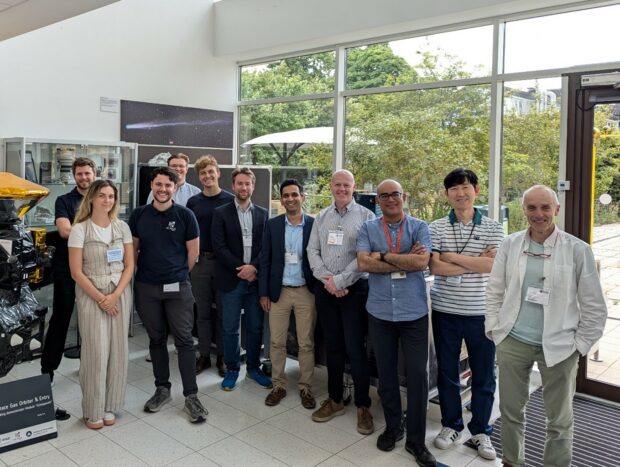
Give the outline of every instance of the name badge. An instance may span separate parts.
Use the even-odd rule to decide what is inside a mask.
[[[164,293],[169,292],[178,292],[180,291],[180,287],[179,282],[175,282],[177,283],[164,284],[163,287],[163,291]]]
[[[114,248],[116,249],[111,249],[107,250],[107,259],[108,263],[122,261],[124,256],[124,249],[120,248]]]
[[[328,245],[343,245],[344,236],[344,232],[340,230],[330,230],[328,234],[328,242],[327,240]]]
[[[246,247],[252,247],[252,236],[250,235],[243,235],[243,246]]]
[[[285,255],[285,264],[298,264],[298,258],[297,253],[293,252],[287,252]]]
[[[396,280],[405,279],[406,277],[406,272],[404,271],[396,271],[391,273],[391,279]]]
[[[446,280],[447,284],[454,285],[461,285],[462,280],[462,276],[460,275],[456,276],[447,276]]]
[[[544,305],[548,305],[550,296],[550,289],[544,289],[530,286],[527,290],[526,295],[526,301],[537,304]]]

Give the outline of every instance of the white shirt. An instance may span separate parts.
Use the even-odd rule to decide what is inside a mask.
[[[586,243],[567,233],[559,230],[556,225],[555,231],[544,241],[544,252],[552,256],[545,261],[543,287],[550,290],[549,303],[543,306],[544,324],[542,344],[546,365],[552,366],[566,359],[577,349],[582,356],[586,354],[602,335],[606,323],[607,309],[592,250]],[[497,253],[486,290],[487,297],[485,327],[485,334],[498,345],[507,336],[516,322],[521,304],[522,285],[528,256],[522,252],[529,250],[530,234],[525,230],[511,235],[503,241]]]

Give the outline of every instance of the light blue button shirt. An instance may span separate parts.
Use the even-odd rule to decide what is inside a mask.
[[[288,286],[300,286],[305,285],[305,281],[302,270],[303,252],[303,230],[305,222],[305,219],[302,215],[302,221],[299,225],[294,225],[290,223],[287,216],[285,216],[285,254],[290,253],[296,253],[297,257],[297,264],[287,264],[286,260],[283,275],[283,285]]]

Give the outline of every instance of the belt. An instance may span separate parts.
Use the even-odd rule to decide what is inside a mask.
[[[201,251],[200,254],[200,256],[206,257],[208,259],[214,259],[215,257],[215,256],[214,252],[210,251]]]
[[[283,285],[284,288],[301,288],[306,286],[305,284],[303,285]]]

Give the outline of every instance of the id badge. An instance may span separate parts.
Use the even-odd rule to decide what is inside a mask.
[[[330,230],[328,235],[328,239],[327,244],[330,245],[339,245],[337,246],[343,245],[344,236],[344,232],[340,230]]]
[[[246,247],[252,247],[252,236],[250,235],[243,235],[243,246]]]
[[[297,253],[293,252],[287,252],[285,255],[285,264],[292,264],[290,265],[297,264],[298,262],[298,258]]]
[[[526,301],[537,304],[542,305],[548,305],[549,303],[550,293],[550,289],[544,289],[530,286],[527,290],[526,295]]]
[[[120,248],[114,248],[116,249],[111,249],[107,250],[107,259],[108,263],[117,262],[122,261],[124,256],[124,249]]]
[[[460,275],[456,276],[447,276],[446,280],[447,284],[452,285],[457,285],[455,286],[461,285],[462,281],[462,276]]]
[[[163,291],[164,293],[171,292],[178,292],[180,291],[180,287],[179,282],[175,282],[177,283],[164,284],[163,287]]]
[[[406,277],[406,272],[404,271],[396,271],[391,273],[391,279],[396,280],[405,279]]]

